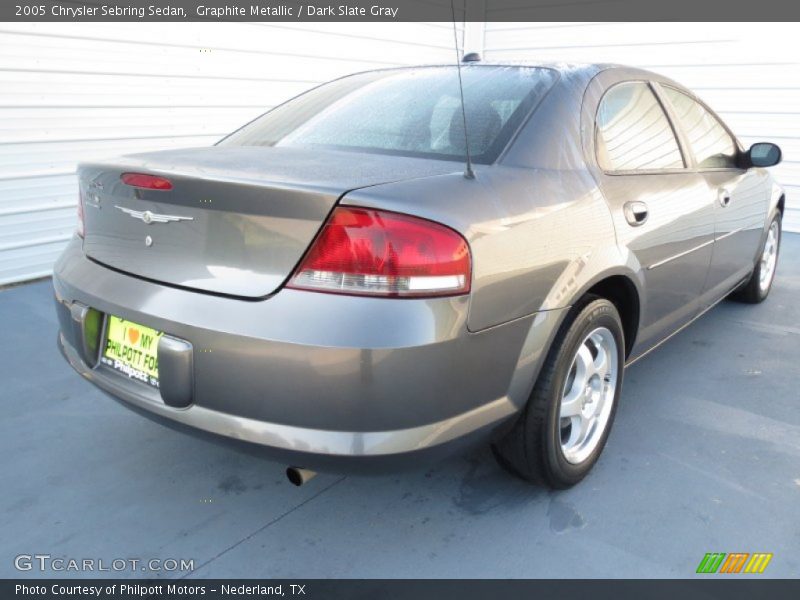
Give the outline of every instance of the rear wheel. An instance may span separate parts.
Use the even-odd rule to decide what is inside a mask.
[[[614,418],[621,389],[624,361],[624,335],[619,315],[614,305],[605,298],[587,297],[572,309],[569,319],[558,335],[543,366],[525,410],[508,435],[493,447],[500,464],[524,479],[558,488],[566,488],[580,481],[589,471],[597,460],[606,442]]]
[[[781,213],[776,213],[771,222],[757,262],[750,278],[745,284],[731,294],[730,298],[737,301],[749,303],[759,303],[766,299],[771,289],[775,274],[779,254],[781,235]]]

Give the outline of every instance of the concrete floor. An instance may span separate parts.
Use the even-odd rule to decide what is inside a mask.
[[[413,472],[368,478],[321,475],[300,489],[286,483],[281,466],[172,431],[121,408],[71,371],[55,349],[56,326],[48,281],[0,291],[0,331],[4,332],[0,368],[0,481],[0,577],[26,576],[12,567],[15,555],[42,553],[71,558],[194,558],[197,577],[691,577],[705,552],[774,552],[765,576],[800,576],[800,396],[800,234],[786,236],[774,291],[764,305],[752,306],[724,302],[657,351],[629,369],[615,427],[602,459],[587,479],[573,490],[555,493],[527,485],[504,474],[487,450]],[[159,573],[125,572],[117,575],[159,577]]]

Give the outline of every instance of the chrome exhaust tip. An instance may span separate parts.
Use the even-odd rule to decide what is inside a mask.
[[[298,467],[288,467],[286,470],[286,476],[291,483],[296,486],[302,486],[316,476],[317,472]]]

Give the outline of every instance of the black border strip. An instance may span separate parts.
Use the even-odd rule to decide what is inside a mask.
[[[621,600],[627,598],[655,600],[711,600],[750,600],[755,597],[776,600],[800,597],[800,580],[773,580],[752,576],[724,578],[712,574],[689,580],[447,580],[235,580],[191,579],[173,580],[89,579],[0,580],[0,597],[7,599],[16,598],[74,600],[82,598],[117,599],[165,599],[201,597],[205,600],[283,597],[307,600],[328,600],[361,598],[379,600],[438,600],[452,598],[460,600],[514,598]],[[62,587],[67,589],[100,587],[100,595],[52,593]],[[225,594],[223,586],[237,588],[245,593]],[[29,591],[23,594],[17,586],[27,586]],[[39,587],[40,593],[30,592],[33,587]],[[266,593],[265,588],[272,588],[272,593]]]
[[[453,18],[450,0],[284,0],[4,0],[0,4],[0,21],[67,22],[169,22],[210,21],[325,22],[348,21],[419,21],[450,22]],[[498,21],[503,22],[536,21],[591,21],[595,22],[674,21],[739,22],[774,21],[800,21],[800,3],[788,0],[590,0],[454,0],[456,22]],[[200,6],[218,8],[217,14],[199,10]]]

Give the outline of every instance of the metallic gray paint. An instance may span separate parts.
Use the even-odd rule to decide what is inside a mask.
[[[636,360],[721,299],[750,273],[782,192],[764,169],[698,170],[680,127],[676,131],[688,166],[681,170],[607,174],[596,164],[593,121],[601,98],[612,85],[625,81],[648,81],[660,99],[659,84],[683,88],[661,76],[635,69],[597,65],[561,68],[561,77],[495,164],[477,166],[475,180],[463,178],[461,163],[371,155],[264,148],[216,148],[152,154],[81,168],[81,184],[87,197],[87,236],[83,246],[76,237],[58,261],[54,275],[63,351],[77,371],[113,395],[160,416],[208,431],[310,456],[322,458],[406,453],[445,445],[472,432],[487,436],[524,407],[547,352],[571,305],[594,285],[614,275],[627,278],[638,295],[640,316],[628,361]],[[364,298],[290,290],[281,287],[336,202],[413,214],[449,225],[469,241],[473,262],[472,290],[469,296],[425,299]],[[86,306],[151,326],[193,345],[193,404],[183,409],[167,406],[155,391],[88,364],[86,344],[70,315]],[[122,190],[117,182],[120,171],[136,169],[171,177],[176,193]],[[146,225],[105,205],[124,202],[126,207],[194,218],[192,223]],[[631,223],[631,209],[648,211],[641,223]],[[161,237],[158,227],[169,227],[173,242]],[[152,249],[141,242],[145,234],[155,237]],[[101,208],[91,208],[92,196],[99,196]]]
[[[303,428],[251,419],[205,408],[197,405],[177,410],[141,393],[139,387],[106,371],[93,371],[87,368],[75,351],[61,336],[58,343],[66,359],[80,374],[105,391],[134,405],[170,419],[213,433],[249,442],[300,453],[340,456],[381,456],[422,450],[445,443],[506,418],[516,412],[516,407],[505,397],[484,404],[472,410],[441,421],[403,429],[368,432]]]

